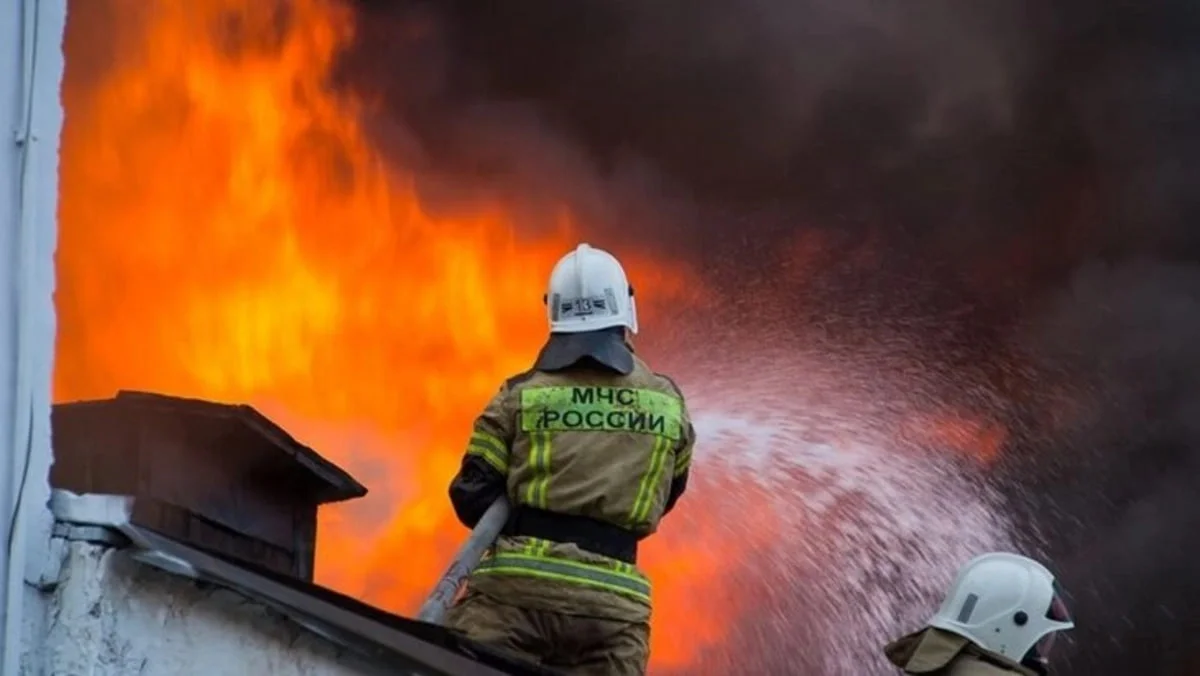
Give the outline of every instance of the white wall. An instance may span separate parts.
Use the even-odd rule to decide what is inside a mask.
[[[370,673],[366,666],[339,655],[336,646],[228,590],[200,586],[133,560],[123,551],[76,541],[69,544],[62,583],[50,597],[46,638],[37,650],[26,655],[25,673],[102,676],[177,676],[184,673],[210,676],[268,674],[272,676],[352,676]]]
[[[55,321],[53,299],[59,138],[62,120],[59,93],[63,67],[61,46],[66,14],[66,0],[8,0],[0,3],[0,614],[0,665],[3,676],[15,676],[23,637],[28,646],[41,619],[40,596],[23,578],[37,579],[49,543],[48,472],[51,461],[49,419]]]

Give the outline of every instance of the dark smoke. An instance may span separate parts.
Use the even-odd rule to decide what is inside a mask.
[[[1200,388],[1200,269],[1192,265],[1138,261],[1119,266],[1092,263],[1078,270],[1068,287],[1054,294],[1032,313],[1025,338],[1045,387],[1023,404],[1029,407],[1025,419],[1041,421],[1025,435],[1023,453],[1011,456],[1009,468],[1025,498],[1018,507],[1042,532],[1033,536],[1044,539],[1072,596],[1072,606],[1082,625],[1068,659],[1069,673],[1117,673],[1192,674],[1200,670],[1200,660],[1193,651],[1200,626],[1200,578],[1193,573],[1200,537],[1200,504],[1195,495],[1200,479]]]
[[[1075,596],[1080,625],[1064,658],[1064,674],[1185,674],[1200,668],[1186,651],[1200,622],[1200,579],[1190,572],[1200,548],[1200,501],[1192,497],[1200,462],[1200,233],[1190,226],[1200,205],[1200,5],[1180,0],[1140,3],[1111,0],[912,0],[898,4],[863,0],[556,0],[361,2],[362,33],[343,70],[347,83],[384,104],[376,129],[381,144],[413,168],[431,202],[453,210],[473,197],[510,199],[536,228],[566,198],[596,235],[618,250],[645,247],[708,268],[730,307],[716,322],[769,316],[727,342],[732,348],[760,338],[801,344],[816,324],[838,359],[865,359],[922,392],[1001,419],[1015,430],[999,472],[1031,544],[1041,544]],[[775,310],[761,300],[735,301],[765,291]],[[924,375],[897,367],[921,361]]]

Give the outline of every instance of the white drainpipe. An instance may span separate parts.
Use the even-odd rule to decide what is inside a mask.
[[[59,141],[62,119],[60,88],[63,70],[62,44],[66,14],[66,0],[11,0],[0,3],[0,218],[0,608],[3,634],[0,638],[0,676],[16,676],[19,672],[24,614],[38,598],[24,582],[28,577],[36,580],[49,540],[48,473],[52,460],[50,441],[50,405],[55,319],[53,302]]]

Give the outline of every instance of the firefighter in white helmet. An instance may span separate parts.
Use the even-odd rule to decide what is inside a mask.
[[[450,486],[450,499],[462,524],[472,528],[495,499],[506,494],[514,510],[500,538],[468,581],[465,594],[448,614],[448,624],[476,641],[498,647],[565,674],[638,675],[645,673],[649,655],[650,583],[637,567],[638,542],[652,534],[686,489],[695,435],[682,393],[668,377],[655,373],[635,354],[629,337],[639,329],[634,293],[618,260],[608,253],[582,243],[554,266],[545,299],[551,333],[530,370],[506,380],[475,422],[461,468]]]
[[[1044,565],[1021,555],[998,552],[981,555],[968,563],[960,570],[947,597],[924,629],[890,643],[885,649],[888,659],[906,673],[945,676],[997,676],[1016,674],[1044,676],[1049,673],[1049,660],[1057,633],[1075,627],[1057,590],[1054,576]]]

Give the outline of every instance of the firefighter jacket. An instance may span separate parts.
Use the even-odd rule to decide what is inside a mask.
[[[461,469],[450,486],[450,497],[460,521],[472,528],[495,499],[505,494],[514,508],[504,533],[469,580],[470,588],[510,603],[538,609],[637,622],[649,618],[651,584],[636,566],[637,543],[655,531],[686,489],[695,434],[682,393],[669,378],[652,372],[623,340],[609,333],[591,337],[576,335],[564,338],[568,354],[574,340],[594,343],[580,354],[563,359],[564,348],[551,339],[534,368],[505,382],[475,422]]]
[[[907,674],[923,674],[931,676],[1039,676],[1035,670],[1021,665],[1004,656],[983,649],[964,637],[935,628],[928,628],[896,640],[885,647],[885,653],[890,662]]]

